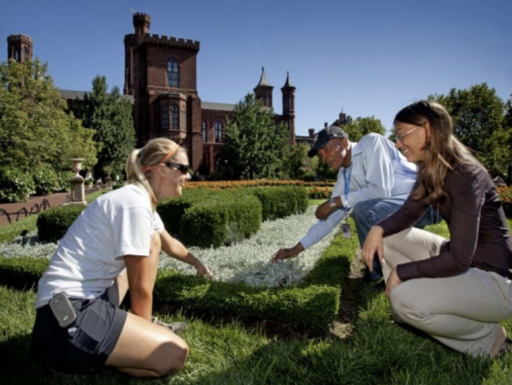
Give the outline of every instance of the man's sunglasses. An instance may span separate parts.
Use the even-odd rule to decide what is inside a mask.
[[[185,175],[188,173],[192,173],[192,171],[189,166],[189,165],[182,164],[170,162],[164,162],[165,166],[170,167],[172,167],[178,169],[181,173]]]

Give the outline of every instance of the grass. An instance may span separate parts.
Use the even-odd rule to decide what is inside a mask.
[[[1,361],[3,384],[95,384],[99,385],[128,384],[211,384],[228,385],[251,384],[424,384],[512,384],[510,369],[512,362],[512,353],[494,361],[473,358],[453,352],[433,341],[391,322],[389,312],[389,306],[382,293],[372,293],[364,286],[360,294],[358,316],[354,322],[355,331],[347,341],[332,335],[319,339],[307,339],[277,336],[268,333],[263,325],[248,327],[236,321],[223,324],[217,324],[198,319],[176,315],[173,319],[187,320],[190,328],[182,335],[190,347],[190,355],[185,369],[177,375],[153,381],[131,379],[107,369],[93,375],[72,376],[58,373],[51,374],[32,363],[29,351],[31,329],[35,314],[33,303],[35,295],[32,291],[17,291],[0,286],[0,351],[6,352]],[[512,324],[507,323],[509,331]]]
[[[34,214],[11,224],[1,227],[0,228],[0,243],[13,241],[12,240],[20,235],[23,230],[27,230],[30,232],[36,229],[36,226],[38,214]],[[101,190],[90,194],[86,195],[86,201],[90,203],[99,196],[110,190]]]
[[[301,335],[275,334],[269,325],[261,324],[245,325],[236,321],[222,322],[196,318],[179,313],[171,316],[159,315],[164,320],[186,320],[190,328],[181,335],[190,346],[190,355],[185,369],[177,375],[153,381],[132,379],[107,369],[93,375],[83,376],[73,376],[57,373],[52,375],[32,362],[29,355],[30,335],[35,316],[33,304],[35,296],[34,291],[19,291],[0,286],[0,352],[4,353],[0,362],[1,384],[93,384],[102,385],[127,384],[188,384],[192,385],[213,384],[223,385],[258,384],[290,385],[295,384],[348,384],[435,385],[439,384],[490,385],[512,384],[512,353],[496,360],[477,359],[451,351],[433,340],[409,328],[399,326],[391,321],[389,304],[382,293],[371,292],[365,282],[357,285],[356,301],[351,319],[353,331],[348,337],[341,338],[333,332],[322,338],[305,338]],[[427,228],[445,237],[447,233],[446,223]],[[512,334],[512,319],[503,324]],[[512,227],[512,220],[508,220],[509,227]],[[346,314],[340,314],[340,318],[346,318]]]

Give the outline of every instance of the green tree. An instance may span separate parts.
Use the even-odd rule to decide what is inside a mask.
[[[507,101],[505,107],[506,109],[503,123],[503,127],[510,133],[508,144],[508,149],[507,170],[506,181],[508,186],[512,186],[512,93]]]
[[[303,143],[299,145],[287,146],[284,151],[281,177],[285,179],[301,179],[306,176],[312,178],[316,175],[316,171],[318,167],[318,157],[309,158],[307,154],[310,148],[307,144]]]
[[[70,158],[78,156],[85,158],[84,164],[89,167],[96,163],[96,151],[92,143],[92,132],[82,127],[81,122],[65,112],[67,106],[54,85],[52,78],[47,72],[48,66],[37,59],[32,62],[21,63],[11,60],[0,64],[0,166],[6,165],[26,171],[40,165],[50,165],[57,170],[70,169]]]
[[[250,179],[275,177],[276,173],[282,166],[282,158],[289,139],[288,127],[282,123],[276,124],[273,109],[263,108],[251,92],[235,106],[235,116],[233,120],[228,119],[225,132],[225,143],[222,149],[222,155],[232,173],[232,177],[239,179]]]
[[[83,102],[77,104],[75,112],[83,121],[84,126],[95,130],[94,139],[99,149],[98,159],[98,163],[95,168],[95,174],[100,175],[107,169],[112,170],[115,174],[119,174],[123,171],[127,157],[136,144],[136,140],[132,112],[132,106],[129,100],[125,98],[121,95],[118,87],[115,85],[109,93],[107,82],[105,76],[96,76],[92,82],[92,91],[85,93]]]
[[[370,133],[379,133],[377,134],[385,135],[386,130],[381,121],[373,116],[369,117],[359,117],[355,119],[350,123],[343,125],[343,130],[345,130],[349,136],[350,141],[357,142],[364,136]]]
[[[452,88],[447,95],[431,95],[428,99],[438,101],[445,107],[452,116],[455,135],[461,142],[471,149],[476,157],[488,170],[493,175],[504,175],[509,161],[504,163],[504,159],[510,160],[510,148],[509,144],[510,128],[504,126],[505,105],[501,98],[497,96],[494,88],[489,88],[487,83],[474,85],[469,89],[458,89]]]

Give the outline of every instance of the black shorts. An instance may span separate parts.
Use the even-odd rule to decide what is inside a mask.
[[[77,321],[69,327],[76,327],[75,335],[70,335],[67,328],[61,328],[57,322],[49,306],[49,304],[37,309],[36,318],[32,336],[32,357],[38,363],[58,371],[69,373],[86,373],[103,366],[117,343],[127,317],[127,313],[118,307],[119,300],[115,284],[111,289],[106,291],[100,298],[91,300],[70,298],[77,313]]]

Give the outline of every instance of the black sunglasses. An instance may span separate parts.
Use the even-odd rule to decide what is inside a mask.
[[[177,169],[183,174],[191,173],[191,169],[190,169],[189,165],[182,164],[170,162],[165,162],[165,165],[168,167],[173,167]]]

